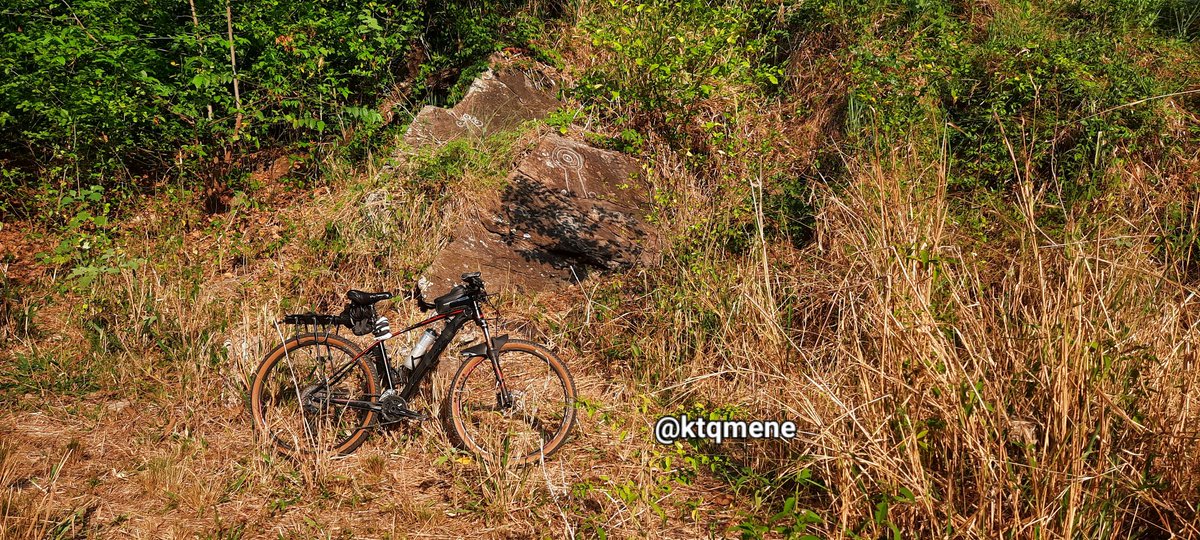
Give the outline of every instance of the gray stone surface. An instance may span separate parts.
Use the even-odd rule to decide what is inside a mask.
[[[438,146],[457,138],[482,137],[500,130],[511,129],[526,121],[541,118],[560,107],[560,102],[554,97],[557,89],[553,80],[535,73],[531,74],[515,68],[504,68],[496,72],[489,70],[475,80],[462,100],[450,109],[427,105],[417,114],[404,136],[405,142],[414,148]]]

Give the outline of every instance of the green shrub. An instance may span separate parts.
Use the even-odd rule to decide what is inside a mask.
[[[776,58],[774,46],[781,36],[774,24],[773,8],[767,4],[743,0],[712,2],[697,0],[654,0],[643,2],[610,0],[608,6],[581,24],[590,36],[592,45],[608,54],[608,61],[585,76],[576,90],[581,98],[613,116],[621,124],[625,112],[631,113],[634,124],[645,124],[678,143],[686,142],[687,126],[696,120],[706,101],[723,92],[768,90],[778,87],[783,76],[781,67],[765,60]]]
[[[1151,30],[1170,4],[1159,0],[1092,0],[1046,5],[997,5],[980,26],[974,6],[943,0],[888,2],[873,0],[826,0],[802,5],[789,21],[794,32],[829,32],[844,44],[838,53],[850,77],[851,89],[847,101],[847,140],[852,146],[872,151],[897,145],[911,145],[929,153],[941,153],[943,138],[949,152],[950,186],[959,190],[1004,188],[1028,167],[1032,180],[1053,184],[1065,203],[1094,197],[1104,189],[1104,175],[1111,165],[1156,146],[1176,144],[1163,128],[1162,102],[1153,98],[1185,90],[1195,78],[1195,67],[1173,64],[1175,58],[1188,56],[1184,45],[1164,39]]]
[[[418,30],[421,16],[415,3],[393,5],[364,0],[351,3],[320,1],[296,4],[272,0],[232,5],[228,21],[225,4],[197,2],[193,12],[186,3],[119,0],[86,0],[69,5],[19,0],[0,24],[0,70],[5,74],[0,85],[0,149],[6,171],[24,171],[27,181],[46,177],[93,183],[138,179],[181,163],[213,157],[220,150],[247,150],[297,137],[309,137],[382,121],[380,114],[364,106],[395,82],[394,59],[407,51]],[[228,25],[232,24],[237,72],[231,64]]]
[[[187,180],[186,188],[198,188],[202,181],[238,176],[241,160],[264,148],[291,145],[322,145],[370,136],[384,121],[376,103],[404,82],[410,99],[419,100],[449,90],[463,66],[479,67],[489,54],[507,45],[529,45],[544,35],[538,16],[516,1],[500,3],[452,2],[435,5],[409,0],[198,2],[147,0],[83,0],[69,4],[14,0],[0,22],[0,187],[13,194],[101,185],[107,188],[106,197],[156,185],[165,175]],[[0,213],[36,218],[38,214],[22,197],[0,198]],[[230,32],[237,64],[231,62]]]

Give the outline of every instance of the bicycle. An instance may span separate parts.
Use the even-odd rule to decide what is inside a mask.
[[[395,297],[389,292],[348,291],[348,303],[340,315],[310,313],[286,315],[281,322],[313,329],[290,338],[266,355],[256,371],[251,387],[251,407],[255,431],[268,436],[275,446],[287,454],[352,453],[366,440],[371,429],[402,422],[430,420],[429,416],[408,407],[423,382],[437,369],[442,353],[469,321],[481,328],[484,341],[461,350],[463,358],[442,404],[442,417],[453,444],[492,462],[525,465],[552,455],[562,447],[576,419],[574,382],[565,364],[544,346],[504,335],[493,337],[481,308],[489,297],[479,273],[462,274],[462,283],[429,304],[417,288],[412,295],[421,311],[436,310],[436,315],[405,328],[401,334],[445,320],[441,334],[428,328],[399,369],[393,366],[384,342],[394,337],[387,318],[376,316],[375,303]],[[364,351],[349,339],[328,330],[340,326],[351,328],[355,335],[374,334],[375,343]]]

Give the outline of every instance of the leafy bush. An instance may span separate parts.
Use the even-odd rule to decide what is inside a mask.
[[[14,0],[0,23],[0,184],[9,193],[37,187],[57,197],[68,187],[107,186],[106,197],[137,187],[151,186],[167,175],[190,179],[186,187],[194,187],[203,179],[234,174],[241,158],[270,146],[344,141],[353,134],[370,133],[384,122],[376,103],[404,82],[411,98],[447,90],[463,66],[476,65],[497,49],[537,38],[539,29],[535,15],[520,11],[521,2],[505,2],[498,6],[465,1],[431,5],[413,0],[370,0],[291,2],[272,0],[250,2],[86,0],[69,4]],[[20,211],[27,217],[35,215],[18,197],[0,199],[0,214]]]
[[[798,31],[827,31],[846,42],[840,53],[852,81],[848,99],[847,134],[863,148],[873,147],[880,136],[889,143],[902,141],[939,152],[943,137],[948,140],[951,186],[961,189],[1002,188],[1015,178],[1014,160],[1029,164],[1033,180],[1055,182],[1066,202],[1094,197],[1102,187],[1104,173],[1113,162],[1172,141],[1162,125],[1161,103],[1153,98],[1185,90],[1196,75],[1171,64],[1173,55],[1182,54],[1186,46],[1163,38],[1152,30],[1169,3],[1158,0],[1085,0],[1062,4],[1016,6],[1000,5],[980,14],[974,6],[946,0],[895,2],[825,0],[800,6],[789,23]]]
[[[0,66],[5,78],[0,84],[0,150],[6,169],[23,171],[27,182],[38,176],[80,183],[98,183],[141,178],[183,163],[215,157],[219,151],[248,150],[300,136],[382,121],[380,114],[363,106],[396,81],[395,59],[407,52],[417,30],[421,15],[415,3],[383,4],[374,1],[289,3],[272,1],[228,6],[222,3],[136,2],[125,0],[86,0],[70,6],[19,0],[0,25]]]
[[[622,113],[629,112],[635,124],[645,124],[677,142],[684,142],[687,126],[694,122],[707,101],[723,92],[734,92],[741,88],[770,89],[778,86],[782,78],[782,68],[765,60],[775,58],[773,46],[780,37],[771,6],[762,3],[737,0],[710,2],[699,0],[654,0],[643,2],[610,0],[608,7],[581,23],[590,35],[592,45],[607,54],[607,62],[584,77],[577,90],[582,98],[607,111],[615,112],[619,123]]]

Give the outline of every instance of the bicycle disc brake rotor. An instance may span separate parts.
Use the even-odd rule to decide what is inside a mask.
[[[301,401],[305,414],[315,416],[330,412],[331,399],[347,399],[348,396],[343,392],[331,391],[323,385],[314,384],[306,387],[301,391]]]

